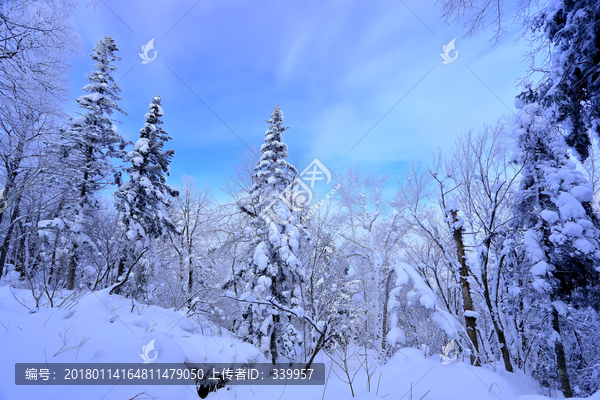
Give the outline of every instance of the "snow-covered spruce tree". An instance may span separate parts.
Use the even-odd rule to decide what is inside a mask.
[[[300,335],[291,323],[290,313],[284,310],[298,309],[300,295],[298,286],[301,282],[302,266],[297,254],[304,236],[298,213],[290,208],[279,198],[280,194],[289,189],[297,172],[296,168],[287,162],[288,154],[287,145],[283,143],[283,133],[288,128],[283,126],[283,113],[277,105],[267,121],[269,126],[260,150],[260,157],[252,176],[253,184],[250,191],[250,201],[241,208],[251,218],[250,223],[244,234],[249,243],[249,250],[235,272],[238,280],[244,286],[244,291],[238,299],[241,307],[242,319],[236,326],[236,333],[245,340],[260,348],[273,363],[291,361],[295,360],[299,355]]]
[[[77,99],[79,106],[86,111],[82,116],[71,119],[69,127],[61,133],[59,141],[53,148],[63,156],[60,162],[60,175],[64,176],[64,182],[68,190],[73,192],[73,201],[64,207],[57,221],[68,230],[70,238],[68,246],[70,253],[66,285],[67,289],[74,289],[76,270],[81,257],[81,252],[92,243],[83,232],[82,228],[86,221],[86,216],[98,209],[96,194],[110,183],[113,170],[110,157],[123,157],[126,143],[119,134],[111,116],[115,111],[127,115],[118,105],[120,89],[111,75],[117,68],[113,63],[121,58],[114,54],[118,49],[111,36],[105,36],[94,47],[90,56],[96,62],[94,66],[97,70],[87,75],[89,82],[83,89],[87,93]],[[43,223],[43,228],[52,228],[53,223]]]
[[[146,275],[140,259],[150,247],[153,240],[162,236],[167,230],[173,233],[177,233],[177,229],[168,217],[165,210],[169,205],[169,197],[178,197],[178,192],[167,184],[165,175],[169,175],[169,165],[174,154],[174,150],[164,150],[164,144],[171,139],[167,132],[160,127],[163,123],[160,118],[164,115],[161,105],[162,97],[158,96],[153,98],[149,108],[149,112],[145,116],[145,123],[140,132],[140,137],[134,146],[134,150],[128,153],[127,157],[132,166],[125,168],[129,176],[129,180],[121,184],[116,194],[116,207],[122,214],[122,219],[125,226],[127,243],[126,250],[119,264],[119,277],[127,270],[126,276],[121,278],[121,282],[112,290],[117,293],[127,280],[130,273],[134,270],[135,283],[133,291],[136,296],[142,292]]]
[[[531,101],[533,95],[525,93],[517,101],[517,106],[520,110],[516,119],[515,134],[518,144],[516,161],[523,166],[520,188],[514,202],[515,222],[514,226],[523,232],[524,263],[529,267],[531,296],[528,300],[534,308],[539,310],[543,318],[539,323],[543,333],[537,337],[547,338],[547,346],[554,352],[557,375],[544,376],[544,368],[541,364],[534,374],[540,382],[547,382],[557,378],[565,398],[573,396],[573,379],[580,379],[579,375],[592,373],[590,368],[573,368],[584,363],[584,354],[566,354],[567,341],[573,340],[565,330],[570,319],[569,314],[583,310],[598,309],[599,285],[600,247],[598,241],[600,233],[593,221],[591,204],[592,198],[591,186],[569,158],[566,144],[557,128],[546,119],[542,107]],[[575,352],[582,350],[576,346],[569,346]],[[567,363],[570,358],[576,363]]]
[[[589,131],[600,135],[600,4],[597,0],[567,0],[563,1],[549,1],[546,10],[533,20],[533,28],[540,27],[551,46],[549,81],[542,87],[540,102],[544,107],[552,110],[552,120],[561,123],[566,130],[566,143],[575,151],[578,158],[584,160],[588,157],[590,144]]]
[[[508,21],[522,21],[524,30],[532,33],[534,46],[528,53],[531,63],[529,73],[532,77],[545,70],[539,80],[538,103],[547,109],[553,109],[552,121],[560,123],[566,130],[566,144],[576,152],[576,156],[582,161],[588,157],[591,142],[589,135],[591,130],[600,136],[600,62],[600,2],[596,0],[556,0],[513,2],[478,0],[469,1],[457,0],[441,0],[443,15],[447,22],[462,21],[467,29],[467,37],[491,27],[496,40],[507,32]],[[508,4],[514,6],[514,14],[510,16]],[[536,60],[537,56],[541,61],[539,66]]]

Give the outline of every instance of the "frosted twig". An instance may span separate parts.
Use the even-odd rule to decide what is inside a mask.
[[[43,325],[44,327],[46,324],[52,316],[54,313],[54,311],[45,322]]]
[[[328,383],[330,375],[331,372],[333,367],[333,362],[330,366],[330,369],[328,374],[327,377],[324,387],[323,396],[322,395],[322,400],[324,400],[326,388],[327,388]]]
[[[285,383],[284,388],[279,398],[278,399],[278,400],[282,400],[281,399],[287,387],[287,379],[286,381],[286,385]]]
[[[89,339],[84,336],[79,344],[75,346],[68,346],[68,342],[69,342],[73,327],[65,328],[64,333],[59,333],[59,337],[61,338],[63,343],[61,347],[53,356],[54,357],[65,352],[69,351],[73,349],[77,349],[77,352],[75,360],[77,360],[79,350]]]
[[[31,308],[28,307],[19,301],[16,296],[12,290],[12,287],[11,289],[9,285],[9,289],[11,292],[16,301],[21,305],[31,311]]]

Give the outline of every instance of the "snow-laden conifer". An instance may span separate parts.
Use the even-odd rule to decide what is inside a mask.
[[[116,207],[122,214],[122,218],[126,231],[126,237],[129,245],[118,274],[131,270],[135,266],[136,292],[144,279],[144,270],[139,260],[143,253],[151,246],[153,239],[159,238],[168,230],[174,233],[178,231],[167,215],[165,208],[169,206],[169,198],[177,196],[178,192],[166,183],[166,177],[169,173],[169,165],[174,154],[174,150],[164,150],[164,144],[171,139],[167,132],[161,127],[163,114],[160,95],[152,99],[148,112],[145,116],[145,123],[140,131],[139,138],[134,146],[134,150],[127,154],[127,158],[131,165],[126,168],[129,179],[121,184],[116,195],[117,199]]]
[[[242,307],[242,320],[237,327],[237,333],[247,341],[259,346],[274,363],[295,360],[299,355],[299,336],[290,319],[289,313],[285,312],[298,306],[302,264],[297,256],[305,238],[298,213],[281,200],[280,193],[291,193],[297,170],[287,161],[288,155],[287,145],[283,143],[283,134],[287,128],[283,126],[283,113],[277,105],[270,116],[269,123],[260,152],[260,158],[252,174],[253,183],[250,193],[250,202],[243,208],[251,217],[250,225],[244,233],[249,241],[250,246],[245,258],[236,272],[244,287],[243,292],[239,299]]]
[[[600,261],[599,231],[594,222],[592,207],[592,188],[582,173],[576,169],[576,164],[569,158],[565,141],[557,127],[552,125],[539,105],[530,101],[532,96],[524,95],[516,101],[519,111],[516,119],[515,134],[518,145],[516,161],[523,166],[521,184],[514,203],[515,220],[514,225],[522,231],[523,262],[529,269],[530,278],[528,287],[530,292],[528,301],[544,315],[539,329],[543,329],[554,352],[558,379],[565,397],[573,397],[570,375],[576,371],[569,371],[565,351],[567,336],[562,330],[570,310],[598,307],[598,268]]]
[[[82,228],[86,221],[87,216],[97,210],[99,206],[97,196],[99,192],[112,182],[113,168],[111,158],[124,156],[125,140],[119,135],[115,122],[111,117],[116,111],[127,115],[118,105],[120,90],[112,75],[117,68],[113,63],[121,59],[115,53],[118,49],[112,37],[106,35],[94,47],[90,56],[95,62],[94,67],[97,69],[87,76],[89,83],[82,88],[87,94],[77,97],[77,102],[84,113],[80,116],[72,118],[67,129],[62,131],[57,145],[53,147],[62,157],[58,166],[65,186],[73,193],[71,197],[72,201],[63,208],[58,219],[69,231],[70,240],[68,246],[71,254],[67,273],[67,289],[74,289],[76,272],[81,250],[90,244],[89,238],[84,234]],[[55,223],[41,223],[43,228],[55,227]]]

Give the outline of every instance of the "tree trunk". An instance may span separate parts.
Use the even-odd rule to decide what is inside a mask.
[[[20,190],[15,200],[15,206],[12,213],[11,212],[7,230],[0,252],[0,278],[3,276],[4,268],[14,227],[15,221],[19,217],[20,209],[20,203],[24,192]],[[3,194],[5,199],[6,199],[11,189],[15,186],[14,182],[17,176],[17,172],[14,172],[9,174]],[[6,208],[0,211],[0,224],[2,223]],[[26,181],[29,175],[27,172],[23,180]]]
[[[19,206],[22,194],[20,193],[17,199],[16,198],[15,206],[11,215],[10,216],[10,220],[8,226],[7,232],[4,239],[2,246],[0,249],[0,278],[2,277],[5,265],[11,239],[15,224],[15,220],[17,219],[20,209]]]
[[[80,213],[83,208],[83,204],[80,203],[84,201],[87,194],[87,185],[89,178],[89,173],[88,168],[92,160],[93,154],[93,149],[90,145],[87,150],[87,154],[84,173],[80,191],[79,203]],[[76,242],[73,246],[73,253],[70,259],[68,267],[67,284],[66,290],[73,290],[74,288],[75,277],[78,259],[77,252],[79,246],[78,246]]]
[[[6,180],[3,193],[4,201],[7,199],[9,194],[15,186],[15,183],[19,174],[18,170],[20,166],[23,159],[24,147],[24,142],[21,138],[15,147],[13,154],[11,155],[11,159],[4,162],[6,169]],[[6,207],[0,211],[0,224],[2,223]]]
[[[305,369],[310,369],[310,367],[319,351],[322,349],[325,344],[326,336],[328,330],[326,325],[322,332],[317,341],[317,342],[310,359],[305,367]]]
[[[182,292],[186,291],[185,290],[185,272],[184,274],[185,266],[185,258],[183,254],[184,253],[179,253],[179,284],[180,282]]]
[[[492,317],[492,321],[501,347],[501,351],[506,370],[509,372],[513,372],[513,368],[511,362],[507,344],[503,329],[500,327],[499,323],[496,319],[496,317]]]
[[[562,338],[560,332],[559,319],[559,315],[557,310],[553,308],[552,315],[552,327],[555,332],[558,335],[554,342],[554,346],[557,364],[558,373],[561,384],[562,391],[565,398],[569,398],[573,397],[568,374],[564,349],[562,342]]]
[[[488,266],[487,254],[485,254],[485,259],[482,271],[482,282],[485,301],[489,311],[490,315],[498,340],[505,367],[508,372],[513,372],[510,356],[503,328],[501,324],[500,318],[492,302],[488,283],[487,264]],[[486,239],[485,246],[489,249],[491,240],[491,236]],[[498,275],[497,280],[501,279]]]
[[[454,240],[457,251],[457,256],[460,266],[459,272],[460,274],[460,281],[463,300],[463,308],[466,315],[468,311],[474,312],[474,308],[470,290],[470,284],[468,280],[469,272],[466,262],[464,243],[463,240],[462,227],[457,229],[453,227],[452,230]],[[465,315],[465,323],[468,336],[472,343],[476,352],[479,353],[476,319],[475,317]],[[471,356],[471,364],[473,365],[480,366],[480,361],[473,353]],[[451,211],[453,224],[454,223],[458,222],[457,211]]]
[[[75,243],[73,246],[73,254],[69,261],[67,276],[66,285],[66,289],[69,290],[73,290],[74,288],[76,272],[77,262],[78,262],[78,258],[76,254],[77,253],[78,245]]]
[[[193,246],[191,236],[192,238],[191,234],[189,234],[190,238],[187,239],[187,243],[188,265],[188,291],[190,296],[192,295],[193,285],[193,260],[192,256],[193,252]]]
[[[274,365],[277,361],[277,336],[279,328],[280,316],[278,315],[272,315],[273,321],[273,329],[271,334],[270,343],[270,350],[272,358],[272,362]]]
[[[194,277],[192,263],[190,262],[188,274],[188,291],[190,298],[189,296],[188,306],[192,308],[193,301],[192,297],[193,289],[193,281]]]
[[[124,267],[125,257],[122,256],[119,261],[118,267],[117,270],[117,279],[123,275],[124,271]],[[120,286],[118,286],[113,289],[113,293],[115,294],[119,294],[120,292]]]
[[[388,306],[390,294],[390,289],[393,272],[392,270],[388,271],[388,272],[385,284],[385,288],[383,308],[382,332],[382,339],[381,346],[384,353],[386,349],[386,339],[388,327]]]
[[[20,276],[20,280],[24,280],[27,273],[25,265],[26,260],[25,257],[27,253],[25,248],[26,244],[26,236],[23,221],[19,221],[19,225],[21,232],[21,237],[18,241],[16,248],[13,252],[12,258],[14,259],[16,266],[15,270],[19,272]]]

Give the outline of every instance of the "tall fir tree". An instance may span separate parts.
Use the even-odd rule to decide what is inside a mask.
[[[162,236],[167,230],[177,234],[176,227],[167,215],[165,208],[169,206],[169,198],[178,196],[178,192],[166,183],[166,178],[169,174],[169,165],[174,154],[174,150],[164,150],[164,144],[172,138],[160,127],[163,123],[161,119],[164,115],[161,105],[162,98],[158,95],[152,99],[148,112],[145,116],[145,123],[139,134],[139,138],[134,146],[134,150],[128,153],[127,158],[131,165],[125,169],[130,179],[121,184],[116,195],[116,207],[122,214],[122,218],[126,231],[126,236],[128,243],[127,250],[120,262],[118,274],[122,276],[126,268],[129,274],[134,267],[135,286],[134,291],[137,295],[141,290],[146,277],[142,265],[139,260],[145,251],[150,248],[153,240]],[[118,287],[125,283],[123,279]]]
[[[296,168],[287,161],[288,155],[287,145],[283,143],[283,134],[288,128],[283,126],[283,113],[277,105],[267,121],[269,126],[260,150],[260,158],[253,172],[249,203],[244,206],[244,211],[252,216],[249,229],[244,233],[250,244],[245,260],[238,267],[236,272],[244,287],[244,291],[240,297],[243,320],[235,327],[239,336],[260,348],[273,363],[292,361],[297,358],[300,338],[286,311],[298,307],[302,265],[298,257],[301,244],[305,239],[299,216],[295,209],[282,201],[280,195],[290,192],[297,172]]]
[[[552,120],[561,123],[566,131],[566,143],[575,151],[575,155],[582,161],[588,158],[591,141],[589,135],[590,130],[600,136],[600,4],[597,0],[565,0],[563,1],[549,1],[546,10],[532,20],[534,29],[538,27],[544,32],[545,37],[550,43],[550,53],[549,79],[544,82],[540,91],[540,104],[551,111]]]
[[[517,161],[523,166],[521,184],[514,203],[515,222],[514,226],[522,231],[523,262],[529,269],[530,277],[528,287],[531,295],[528,300],[543,316],[540,328],[545,330],[548,344],[554,352],[558,382],[565,397],[573,397],[571,381],[574,371],[569,371],[568,356],[565,351],[565,344],[568,338],[563,329],[569,313],[579,309],[590,308],[598,310],[600,295],[598,268],[600,264],[599,231],[595,224],[592,208],[592,188],[583,175],[569,158],[566,144],[558,129],[546,117],[543,108],[531,100],[536,97],[530,93],[521,96],[516,103],[520,110],[516,119],[515,134],[518,145]],[[538,377],[544,381],[549,377]]]
[[[111,116],[115,111],[127,115],[118,105],[120,89],[112,76],[117,69],[113,62],[121,59],[113,53],[119,50],[111,36],[105,36],[94,47],[90,56],[96,62],[93,66],[97,69],[87,76],[89,83],[82,90],[88,93],[76,99],[79,106],[86,111],[82,116],[71,119],[69,127],[61,133],[58,143],[51,147],[62,156],[59,168],[67,189],[73,191],[73,201],[64,207],[56,224],[50,222],[42,224],[44,228],[53,228],[55,224],[66,228],[70,238],[68,246],[71,254],[67,268],[67,289],[73,289],[75,284],[76,270],[83,250],[90,245],[90,240],[82,231],[87,217],[98,209],[99,205],[96,197],[100,190],[113,182],[111,178],[115,172],[110,159],[114,157],[120,158],[124,157],[125,140],[120,136]]]

